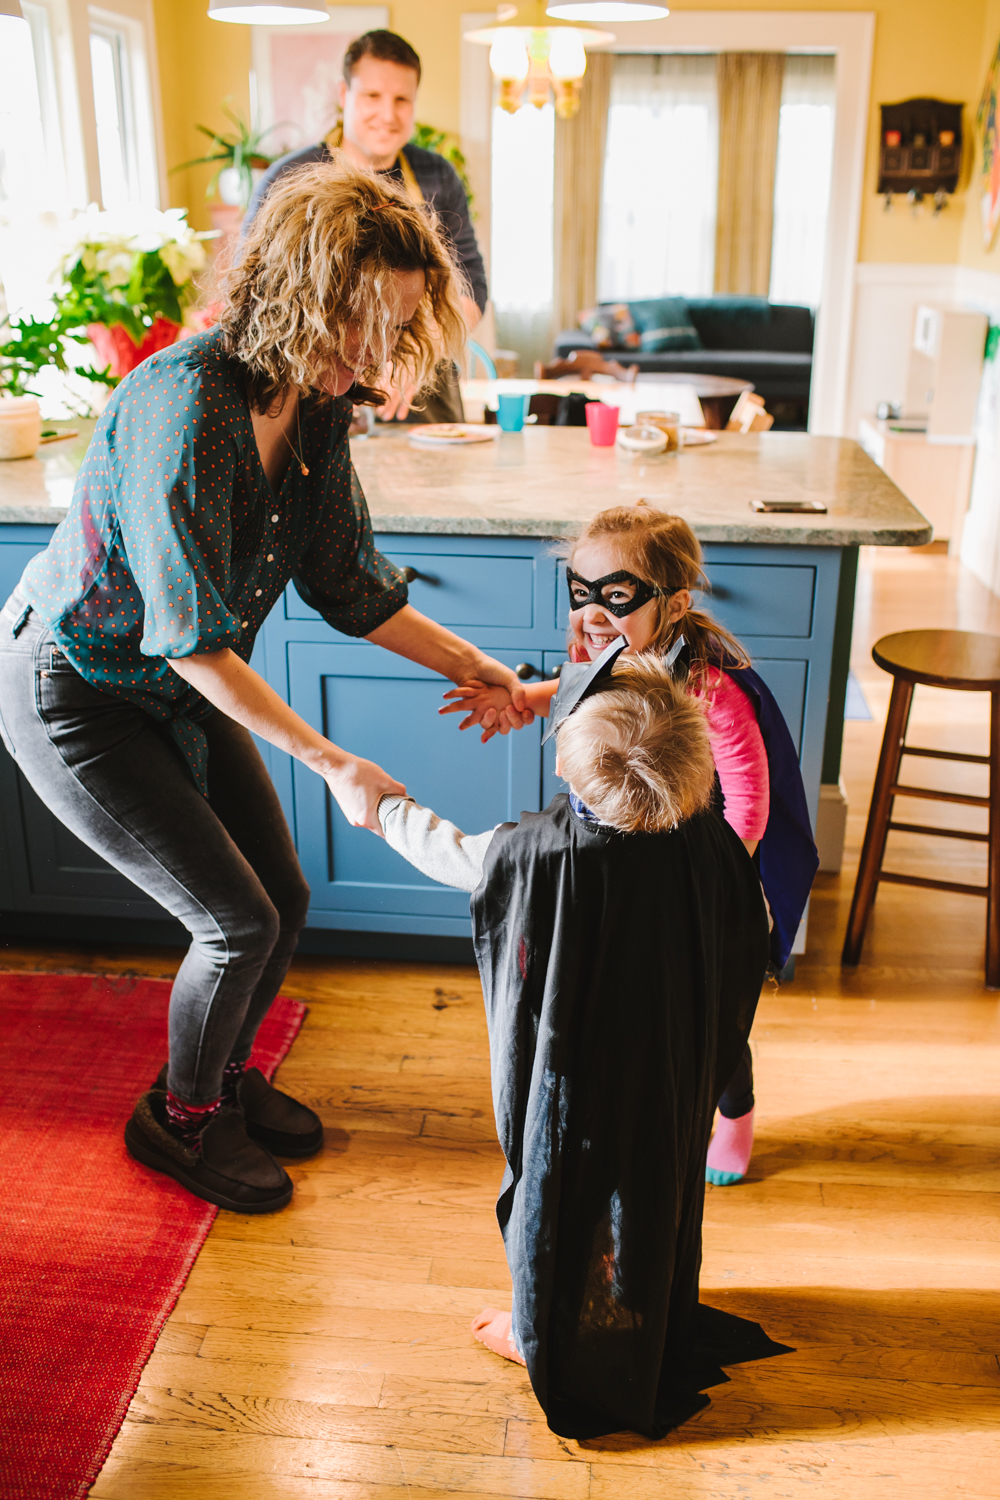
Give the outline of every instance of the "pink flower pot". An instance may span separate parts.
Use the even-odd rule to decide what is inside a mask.
[[[138,346],[121,323],[110,326],[96,324],[88,326],[87,335],[96,352],[100,368],[110,367],[111,375],[122,378],[148,357],[176,341],[181,331],[181,325],[162,317],[157,317]]]

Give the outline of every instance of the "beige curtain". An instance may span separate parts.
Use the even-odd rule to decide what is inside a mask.
[[[784,53],[720,53],[717,60],[719,107],[719,162],[714,286],[716,292],[768,296],[770,278],[774,189],[780,107],[784,67]]]
[[[556,330],[576,327],[577,312],[595,304],[600,210],[610,88],[615,55],[591,51],[588,55],[579,113],[573,119],[556,121],[555,137],[554,228],[554,317]]]

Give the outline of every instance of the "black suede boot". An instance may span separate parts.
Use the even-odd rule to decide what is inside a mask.
[[[146,1166],[170,1176],[198,1198],[235,1212],[250,1214],[273,1212],[289,1204],[294,1186],[284,1169],[262,1148],[249,1139],[244,1120],[236,1110],[224,1109],[214,1116],[199,1134],[200,1152],[193,1152],[167,1128],[166,1093],[155,1089],[141,1096],[125,1129],[125,1141],[129,1154]]]
[[[243,1116],[247,1135],[274,1155],[300,1159],[314,1155],[323,1145],[324,1132],[322,1122],[316,1113],[268,1083],[259,1069],[252,1067],[246,1070],[236,1087],[237,1105]],[[165,1064],[154,1085],[155,1090],[166,1090],[167,1068]]]

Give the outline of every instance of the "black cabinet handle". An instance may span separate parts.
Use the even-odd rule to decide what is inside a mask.
[[[418,579],[423,582],[432,586],[438,586],[440,583],[440,579],[431,575],[423,574],[408,564],[401,569],[403,577],[407,583],[411,583]]]
[[[526,681],[537,675],[541,675],[540,671],[533,665],[529,663],[521,663],[516,666],[514,670],[517,677],[522,681]]]

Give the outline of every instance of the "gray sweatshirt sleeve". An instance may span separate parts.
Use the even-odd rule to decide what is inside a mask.
[[[470,892],[474,891],[481,881],[486,852],[496,829],[476,835],[466,835],[449,822],[441,820],[432,812],[410,799],[395,795],[384,795],[378,804],[378,817],[388,843],[423,874],[440,883]]]

